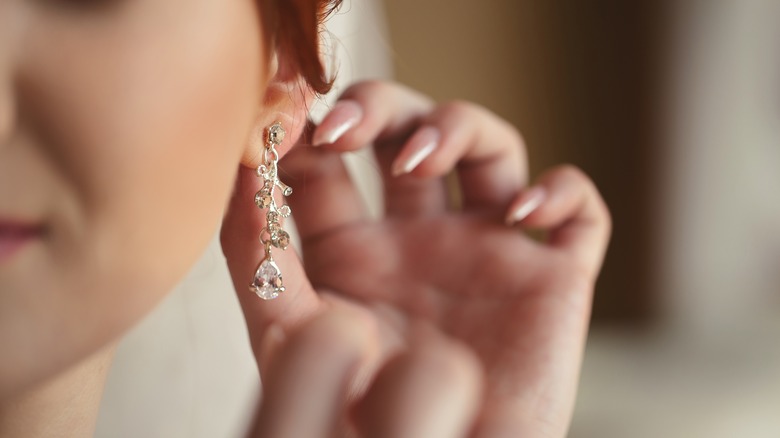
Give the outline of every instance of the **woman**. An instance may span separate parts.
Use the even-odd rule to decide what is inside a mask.
[[[221,240],[264,382],[263,400],[250,435],[266,437],[312,437],[351,433],[361,436],[435,437],[564,436],[570,418],[593,288],[609,233],[609,216],[594,186],[581,172],[568,166],[551,169],[529,187],[522,139],[512,126],[480,107],[460,102],[440,104],[395,84],[368,82],[350,87],[318,127],[307,126],[306,111],[316,94],[327,92],[330,83],[318,55],[318,25],[335,4],[313,0],[161,0],[45,1],[5,0],[0,6],[0,374],[0,436],[89,436],[114,343],[177,283],[202,252],[215,228],[221,225]],[[368,220],[338,155],[373,143],[383,174],[386,214],[381,221]],[[254,202],[265,181],[281,179],[296,189],[288,199],[302,239],[303,263],[284,244],[264,246],[257,239],[269,240],[268,205]],[[270,254],[283,276],[284,292],[271,301],[259,300],[255,273]],[[457,206],[449,201],[442,177],[456,168],[462,194]],[[543,243],[525,237],[523,227],[548,231]],[[268,139],[269,128],[279,121],[286,135]],[[276,176],[267,172],[282,157]]]

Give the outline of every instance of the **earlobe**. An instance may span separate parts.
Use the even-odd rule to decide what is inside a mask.
[[[252,127],[242,159],[242,164],[249,167],[257,167],[261,162],[264,145],[264,131],[275,122],[281,123],[287,134],[283,142],[277,149],[281,158],[285,155],[300,138],[308,122],[308,112],[316,93],[310,88],[306,82],[283,57],[273,55],[271,62],[270,69],[271,78],[264,90],[258,110],[258,114]]]

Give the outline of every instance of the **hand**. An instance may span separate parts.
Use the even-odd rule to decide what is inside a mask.
[[[259,436],[330,436],[333,427],[346,430],[353,426],[364,436],[475,436],[479,437],[564,436],[570,422],[594,285],[611,228],[608,212],[592,183],[579,170],[565,165],[546,172],[532,188],[526,184],[527,166],[522,139],[510,125],[483,109],[466,103],[437,104],[401,86],[369,81],[352,87],[339,98],[341,103],[312,134],[314,139],[325,139],[339,112],[361,110],[362,118],[336,141],[316,148],[301,143],[282,162],[283,177],[296,191],[289,200],[302,241],[304,265],[289,250],[273,255],[283,271],[288,291],[275,301],[264,302],[246,290],[261,255],[256,238],[263,225],[263,213],[250,202],[260,183],[253,170],[241,168],[236,192],[223,226],[222,244],[250,331],[250,336],[266,388],[256,431]],[[369,219],[339,157],[339,152],[355,150],[373,142],[383,177],[386,214],[380,221]],[[449,204],[444,176],[456,167],[463,205],[456,209]],[[548,233],[544,241],[533,240],[521,228],[538,228]],[[420,148],[438,138],[438,146],[420,162]]]

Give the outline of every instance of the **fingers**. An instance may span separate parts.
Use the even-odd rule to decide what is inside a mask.
[[[230,200],[220,233],[222,247],[237,295],[246,319],[254,351],[257,356],[261,350],[260,340],[265,329],[274,322],[284,329],[292,327],[299,322],[312,316],[320,307],[320,300],[313,289],[293,248],[284,250],[274,249],[273,257],[281,272],[286,291],[275,300],[266,301],[261,299],[249,289],[258,265],[264,257],[263,245],[259,240],[261,230],[265,225],[265,211],[258,208],[254,202],[255,193],[262,187],[262,180],[255,175],[255,170],[240,166],[238,173],[234,194]]]
[[[591,180],[580,170],[572,166],[560,166],[550,170],[540,177],[536,186],[528,189],[519,194],[509,208],[506,222],[513,223],[518,222],[526,227],[546,229],[550,230],[548,244],[567,251],[589,276],[595,276],[601,266],[608,242],[611,229],[611,221],[608,209]]]
[[[482,373],[479,362],[472,352],[439,334],[419,335],[417,343],[407,352],[390,361],[380,372],[368,393],[355,410],[357,426],[363,436],[383,438],[424,438],[431,437],[450,438],[467,436],[481,403]]]
[[[375,334],[367,321],[347,312],[329,311],[307,323],[294,333],[271,364],[269,370],[263,377],[264,390],[261,408],[250,436],[268,438],[306,437],[323,438],[332,436],[343,415],[348,389],[361,362],[375,341]]]
[[[317,129],[313,136],[332,150],[354,150],[374,142],[385,181],[387,214],[403,215],[439,212],[446,206],[445,186],[437,179],[454,169],[457,163],[466,208],[505,207],[515,193],[525,184],[527,177],[527,161],[521,137],[513,127],[490,112],[476,105],[462,102],[453,102],[435,106],[427,100],[403,87],[375,82],[365,82],[351,87]]]
[[[303,243],[330,231],[362,221],[367,219],[367,212],[360,196],[353,184],[339,153],[319,148],[313,148],[302,144],[293,148],[281,162],[281,174],[293,188],[293,194],[287,199],[292,209],[298,231]]]
[[[427,181],[416,178],[393,178],[390,171],[390,164],[408,137],[418,126],[420,120],[435,106],[428,98],[405,87],[377,81],[367,81],[351,86],[342,96],[314,133],[314,143],[331,150],[352,151],[373,144],[383,177],[385,208],[387,215],[422,215],[441,212],[446,206],[446,192],[442,181]]]
[[[396,174],[407,173],[418,178],[442,177],[457,166],[463,200],[464,209],[504,208],[517,192],[526,184],[528,172],[524,143],[514,127],[482,107],[467,102],[450,102],[439,106],[425,118],[420,127],[403,148],[392,165]],[[419,147],[420,143],[413,141],[426,134],[433,138],[432,132],[438,132],[438,143],[428,151]],[[418,155],[420,151],[427,153],[423,159]]]
[[[429,98],[406,87],[381,81],[364,81],[350,87],[339,97],[339,101],[313,133],[313,142],[314,146],[326,146],[331,150],[348,151],[358,149],[377,140],[381,142],[401,138],[406,138],[410,132],[416,128],[418,120],[432,109],[434,105]]]
[[[350,388],[373,352],[379,337],[372,319],[350,311],[328,310],[306,323],[293,333],[280,349],[263,377],[264,388],[261,406],[249,436],[266,438],[287,437],[331,437],[357,426],[361,436],[410,438],[419,437],[455,438],[467,436],[482,405],[482,369],[479,361],[470,350],[430,328],[416,331],[414,344],[405,352],[390,360],[379,372],[364,398],[352,408],[351,424],[348,416]]]

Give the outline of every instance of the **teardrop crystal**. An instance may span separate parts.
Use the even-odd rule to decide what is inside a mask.
[[[283,285],[281,273],[278,267],[273,260],[269,258],[265,258],[260,264],[255,274],[253,283],[250,285],[250,289],[258,295],[261,299],[268,300],[276,298],[285,290]]]

